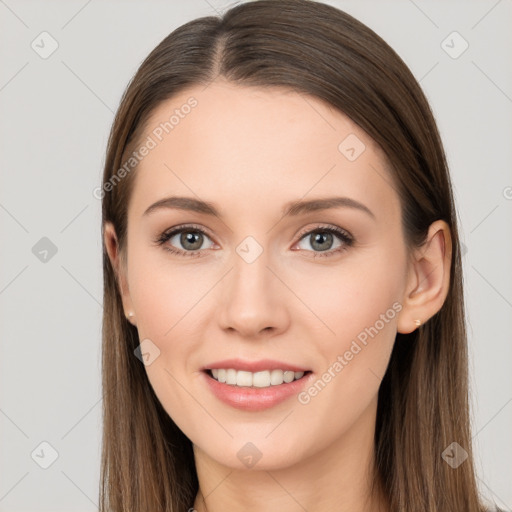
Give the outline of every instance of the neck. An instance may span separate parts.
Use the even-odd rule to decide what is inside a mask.
[[[389,512],[389,505],[379,484],[376,495],[370,496],[371,477],[374,466],[374,437],[376,402],[374,402],[351,428],[325,449],[317,452],[291,466],[272,470],[258,469],[258,465],[248,470],[235,469],[219,464],[194,444],[194,453],[199,485],[199,490],[194,503],[194,509],[198,512],[218,512],[228,510],[235,512],[258,512],[271,509],[283,512],[295,512],[302,509],[311,512]]]

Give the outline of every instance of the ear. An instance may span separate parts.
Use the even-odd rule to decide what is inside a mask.
[[[126,264],[125,260],[120,254],[118,241],[114,226],[111,222],[106,222],[104,226],[104,242],[107,253],[113,267],[123,304],[125,315],[130,322],[134,325],[136,325],[135,318],[135,314],[129,291],[127,279]]]
[[[414,322],[418,319],[423,324],[440,310],[445,300],[449,290],[452,248],[452,243],[450,229],[446,221],[438,220],[431,224],[427,235],[427,239],[423,245],[415,251],[411,261],[408,273],[407,284],[402,302],[403,307],[398,317],[397,324],[397,331],[406,335],[414,330],[419,326]]]

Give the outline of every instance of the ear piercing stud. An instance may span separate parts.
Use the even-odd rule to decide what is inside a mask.
[[[416,318],[415,323],[418,328],[421,324],[421,321],[418,319],[417,320]]]

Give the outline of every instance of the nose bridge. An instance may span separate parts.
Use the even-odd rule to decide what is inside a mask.
[[[238,246],[234,260],[234,266],[232,275],[233,285],[233,292],[242,297],[247,296],[250,300],[252,295],[264,292],[266,296],[272,287],[269,281],[269,274],[271,274],[267,267],[270,265],[268,251],[264,250],[258,253],[254,247],[247,248],[247,244]]]
[[[284,303],[279,298],[283,296],[276,287],[280,285],[279,281],[268,267],[272,267],[270,252],[252,236],[247,236],[236,248],[232,260],[233,266],[232,270],[227,277],[228,283],[222,306],[220,318],[223,328],[232,328],[244,335],[254,335],[267,328],[282,329],[286,321],[287,316]]]

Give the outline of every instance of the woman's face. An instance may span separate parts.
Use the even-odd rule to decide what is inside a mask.
[[[408,278],[407,254],[402,232],[399,199],[379,147],[346,116],[310,96],[273,88],[249,88],[218,81],[210,85],[191,88],[160,105],[153,113],[141,140],[148,150],[142,150],[128,213],[126,284],[123,297],[126,311],[133,311],[149,381],[167,413],[200,450],[219,463],[231,467],[249,467],[251,455],[261,469],[284,468],[374,427],[378,388],[389,362]],[[214,382],[204,369],[234,369],[263,361],[260,366],[252,366],[259,388]],[[295,383],[269,384],[269,378],[289,377],[295,373],[264,372],[279,369],[310,371]],[[254,375],[230,371],[226,375],[242,384]],[[150,208],[166,198],[188,198],[177,202]],[[183,231],[166,236],[177,227]]]

